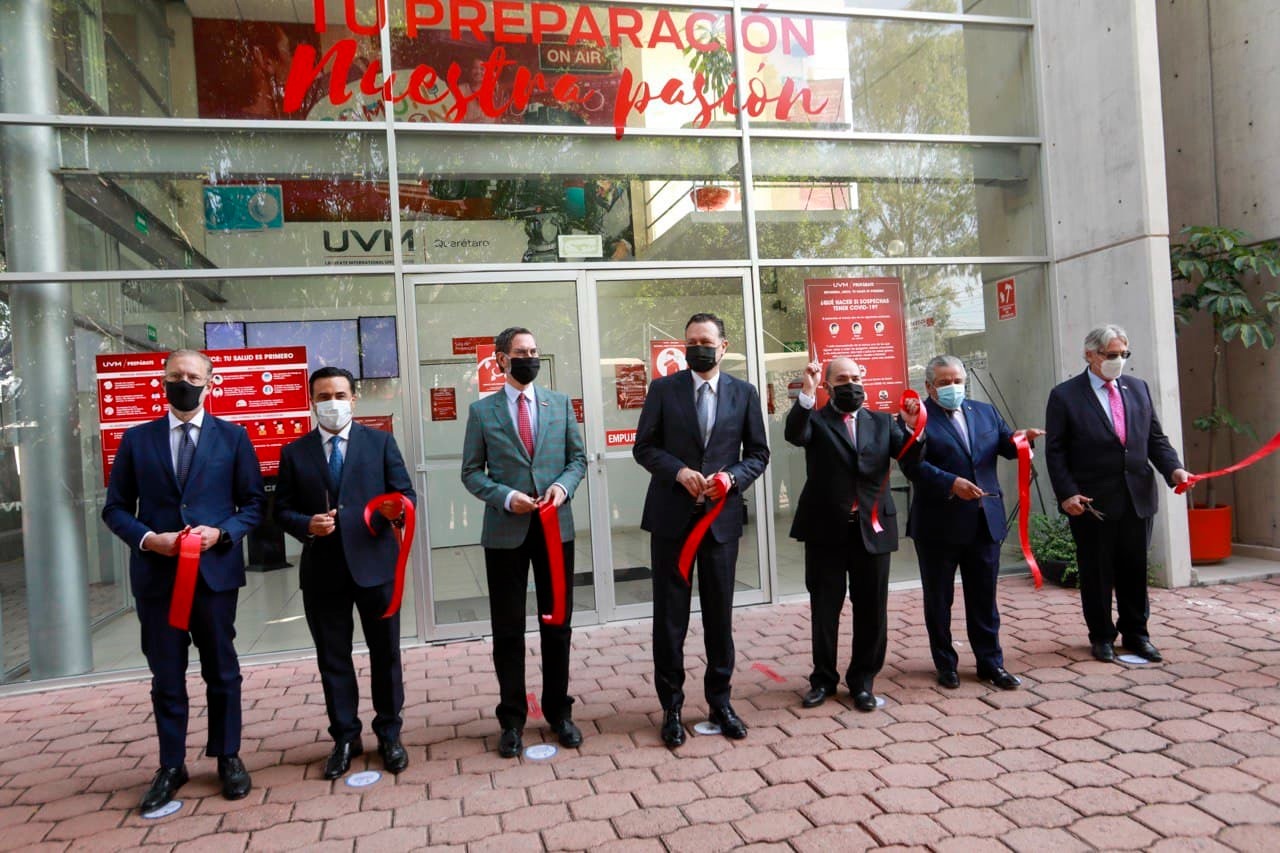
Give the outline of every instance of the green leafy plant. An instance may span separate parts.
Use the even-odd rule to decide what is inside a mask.
[[[1067,516],[1060,514],[1049,515],[1035,513],[1030,516],[1029,531],[1029,540],[1033,554],[1043,570],[1049,562],[1064,563],[1061,582],[1063,586],[1074,587],[1078,586],[1078,571],[1075,542],[1071,533]]]
[[[711,101],[718,101],[723,97],[733,79],[735,69],[733,53],[728,49],[722,20],[716,25],[701,23],[694,27],[699,41],[704,44],[714,45],[712,50],[704,50],[691,46],[684,48],[683,53],[688,59],[689,68],[695,75],[699,74],[703,76],[706,93]]]
[[[1193,420],[1193,427],[1208,434],[1208,468],[1217,470],[1217,434],[1225,429],[1257,439],[1256,434],[1249,425],[1238,420],[1224,405],[1220,377],[1226,344],[1238,340],[1246,349],[1258,344],[1264,350],[1270,350],[1277,341],[1273,328],[1276,316],[1280,314],[1280,291],[1269,291],[1262,294],[1258,306],[1245,287],[1248,278],[1263,273],[1280,276],[1280,243],[1273,241],[1250,243],[1249,235],[1237,229],[1212,226],[1193,226],[1182,229],[1187,241],[1170,246],[1173,282],[1189,284],[1174,300],[1175,315],[1181,323],[1191,323],[1197,313],[1206,315],[1213,326],[1213,352],[1210,380],[1210,412]],[[1205,483],[1207,506],[1215,506],[1215,481],[1210,480]]]

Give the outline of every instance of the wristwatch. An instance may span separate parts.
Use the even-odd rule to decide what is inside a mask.
[[[225,529],[219,528],[219,538],[216,544],[219,545],[225,545],[231,543],[231,536]]]
[[[730,481],[730,489],[736,488],[737,484],[735,475],[731,472],[726,472]]]

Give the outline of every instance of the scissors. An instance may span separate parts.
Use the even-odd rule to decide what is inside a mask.
[[[1091,502],[1084,504],[1084,509],[1100,521],[1105,521],[1105,514],[1097,510],[1093,507]]]

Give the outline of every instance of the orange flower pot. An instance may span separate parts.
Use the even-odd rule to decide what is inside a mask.
[[[1210,508],[1201,503],[1188,510],[1191,560],[1193,564],[1214,563],[1230,557],[1232,550],[1232,510],[1230,505],[1216,505]]]

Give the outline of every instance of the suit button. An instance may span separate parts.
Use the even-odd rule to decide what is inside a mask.
[[[182,505],[183,509],[189,509],[189,505],[185,504]]]

